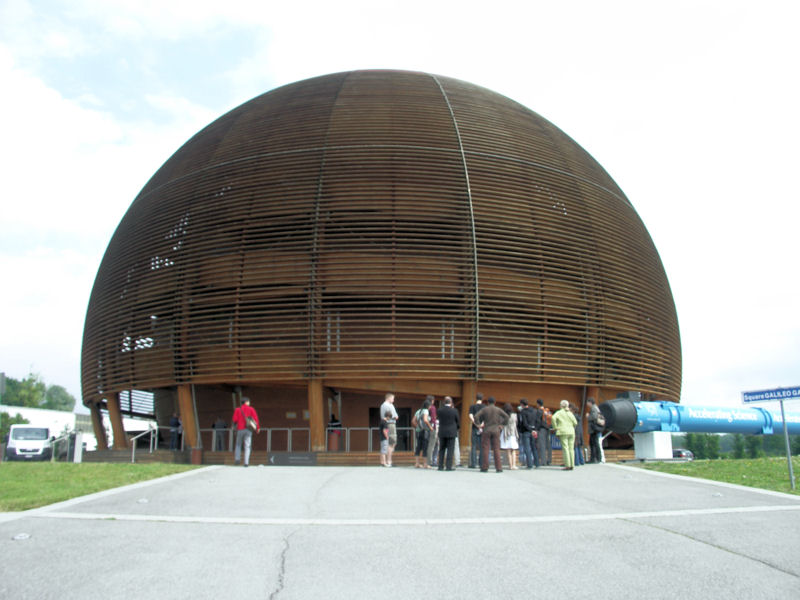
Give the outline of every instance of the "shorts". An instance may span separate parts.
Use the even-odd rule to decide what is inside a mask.
[[[380,443],[380,453],[384,455],[388,454],[389,440],[385,439],[382,439]]]
[[[397,438],[396,423],[389,423],[389,427],[388,436],[389,434],[388,443],[389,445],[394,446],[397,444]]]

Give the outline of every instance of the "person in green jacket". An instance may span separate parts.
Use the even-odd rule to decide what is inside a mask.
[[[556,411],[552,418],[552,424],[556,435],[559,439],[562,447],[562,452],[564,459],[564,470],[572,470],[574,467],[574,452],[575,430],[577,423],[576,419],[569,408],[569,402],[566,400],[561,400],[560,405],[560,410]]]

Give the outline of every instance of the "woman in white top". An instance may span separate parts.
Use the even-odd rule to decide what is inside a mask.
[[[516,465],[516,453],[519,447],[518,441],[517,414],[513,412],[512,406],[507,402],[502,409],[509,415],[509,419],[507,423],[501,431],[500,442],[500,448],[506,451],[507,458],[510,469],[519,469]]]

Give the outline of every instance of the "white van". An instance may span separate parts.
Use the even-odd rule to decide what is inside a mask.
[[[6,460],[50,460],[52,453],[52,439],[48,428],[29,425],[13,424],[10,429],[6,451]]]

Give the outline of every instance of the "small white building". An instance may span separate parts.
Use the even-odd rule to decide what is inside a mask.
[[[64,434],[81,431],[86,450],[92,451],[96,449],[97,443],[89,414],[5,405],[0,405],[0,413],[6,413],[12,418],[18,415],[25,419],[32,425],[39,427],[46,427],[50,429],[51,435],[58,437]],[[155,421],[123,417],[123,424],[126,431],[146,430],[151,423],[155,426]],[[103,417],[105,430],[110,444],[113,444],[113,432],[106,414]]]

